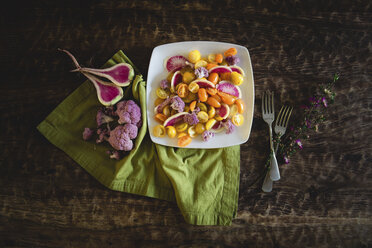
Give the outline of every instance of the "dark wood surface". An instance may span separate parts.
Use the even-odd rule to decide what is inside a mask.
[[[231,1],[214,3],[201,1],[192,3],[188,1],[161,3],[150,1],[95,1],[90,2],[66,1],[57,4],[52,1],[29,1],[22,3],[12,1],[1,7],[0,64],[1,71],[0,128],[0,247],[372,247],[372,180],[372,146],[372,97],[371,93],[372,67],[372,10],[370,1],[272,1],[247,2]],[[88,174],[63,152],[52,145],[36,129],[36,125],[42,120],[83,81],[82,77],[68,72],[72,66],[71,61],[57,51],[58,47],[71,50],[85,66],[99,66],[118,50],[122,48],[146,76],[152,49],[157,45],[186,40],[211,40],[235,43],[245,46],[249,49],[253,65],[257,100],[251,137],[241,148],[241,175],[238,214],[231,227],[207,226],[193,226],[185,223],[175,203],[108,190]],[[251,185],[260,173],[267,156],[267,125],[261,120],[259,96],[265,89],[275,90],[277,102],[290,102],[297,107],[312,94],[311,89],[317,84],[331,79],[335,72],[341,73],[336,89],[336,102],[329,110],[329,118],[316,134],[304,143],[304,149],[293,157],[290,164],[281,168],[283,178],[274,185],[273,193],[261,193],[261,183]]]

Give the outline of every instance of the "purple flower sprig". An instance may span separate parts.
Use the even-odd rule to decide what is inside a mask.
[[[309,138],[311,132],[318,132],[319,127],[326,119],[326,112],[330,104],[334,103],[335,95],[334,90],[333,92],[334,85],[339,78],[339,74],[335,74],[333,80],[330,82],[319,86],[318,90],[314,94],[313,96],[308,99],[308,103],[299,107],[303,110],[303,115],[299,122],[296,126],[291,126],[280,144],[278,150],[277,157],[280,162],[287,164],[290,162],[290,158],[295,152],[304,148],[303,145],[304,141]]]

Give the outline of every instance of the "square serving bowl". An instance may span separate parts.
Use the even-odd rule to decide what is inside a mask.
[[[240,61],[238,65],[245,71],[244,83],[239,86],[242,93],[242,99],[245,105],[245,110],[243,114],[244,118],[244,123],[240,126],[235,128],[234,132],[226,135],[225,131],[218,133],[207,142],[203,141],[201,135],[196,136],[186,148],[219,148],[242,144],[246,142],[250,135],[252,125],[254,108],[254,81],[251,61],[248,49],[242,46],[234,44],[221,42],[203,41],[187,41],[181,42],[166,44],[155,47],[152,53],[149,65],[146,90],[147,104],[147,117],[150,136],[153,142],[165,146],[178,147],[177,142],[178,138],[170,138],[166,136],[161,138],[153,136],[153,128],[159,124],[154,118],[155,114],[154,109],[155,109],[156,89],[160,86],[160,82],[167,77],[168,73],[164,65],[166,60],[170,57],[176,55],[182,55],[187,58],[189,52],[193,50],[199,50],[202,56],[205,57],[212,53],[222,53],[232,47],[236,48]]]

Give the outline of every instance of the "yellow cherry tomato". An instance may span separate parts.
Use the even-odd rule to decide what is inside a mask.
[[[243,76],[239,73],[235,71],[233,71],[230,76],[230,79],[232,83],[238,86],[242,84],[243,82]]]
[[[212,63],[216,63],[215,54],[209,54],[208,57],[208,62]]]
[[[169,105],[168,105],[164,107],[162,112],[163,112],[164,115],[168,117],[169,117],[171,112],[170,107]]]
[[[231,118],[236,114],[238,113],[238,109],[236,105],[234,104],[230,106],[229,118]]]
[[[158,125],[153,128],[153,133],[155,137],[164,137],[166,132],[165,129],[166,128],[162,125]]]
[[[183,136],[179,138],[177,144],[179,145],[177,146],[184,147],[185,147],[191,143],[192,139],[189,135],[184,135],[186,136]]]
[[[185,131],[188,127],[188,124],[186,123],[179,123],[181,124],[177,124],[175,127],[175,128],[177,132],[181,132]]]
[[[187,133],[185,132],[180,132],[182,133],[178,133],[177,138],[180,138],[187,135]]]
[[[199,87],[199,85],[197,83],[193,82],[191,82],[188,86],[189,91],[193,93],[198,93]]]
[[[164,102],[165,99],[157,98],[154,103],[155,105],[156,106],[157,106],[163,102]]]
[[[197,125],[196,123],[195,130],[198,134],[202,134],[206,129],[204,124],[202,123],[198,123]]]
[[[210,106],[208,112],[208,116],[210,119],[214,117],[216,114],[216,109],[212,106]]]
[[[208,114],[204,111],[200,111],[197,115],[197,117],[201,123],[205,123],[207,122],[209,118]]]
[[[200,60],[199,61],[195,63],[195,69],[199,68],[200,67],[207,67],[205,66],[209,63],[208,62],[202,59]]]
[[[235,104],[237,107],[238,112],[241,114],[243,113],[245,108],[244,107],[244,103],[242,99],[237,99],[235,102]]]
[[[199,51],[198,50],[194,50],[190,52],[189,51],[188,58],[188,59],[190,62],[195,64],[197,62],[201,59],[201,55]]]
[[[244,118],[242,114],[237,114],[233,116],[231,120],[234,125],[237,126],[241,126],[243,124],[244,120]]]
[[[205,125],[206,130],[210,130],[216,123],[217,121],[213,118],[211,119],[209,119]]]
[[[207,108],[206,104],[202,103],[198,102],[200,103],[197,103],[197,107],[199,107],[201,111],[207,112]]]
[[[194,73],[187,71],[183,74],[183,82],[187,84],[194,80],[196,77]]]
[[[194,137],[198,136],[197,135],[197,133],[195,129],[195,126],[192,126],[188,128],[188,135],[193,138]]]
[[[218,121],[222,121],[223,119],[220,115],[216,114],[215,117],[216,120]]]
[[[156,90],[156,95],[161,99],[166,99],[169,95],[164,89],[158,88]]]
[[[174,126],[167,126],[166,129],[167,135],[171,138],[172,138],[176,137],[177,133],[177,132]]]

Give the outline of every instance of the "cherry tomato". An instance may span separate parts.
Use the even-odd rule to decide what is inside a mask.
[[[222,63],[223,59],[223,58],[222,54],[216,54],[215,57],[215,61],[218,63]]]
[[[201,112],[198,112],[197,116],[199,120],[201,123],[205,123],[207,122],[209,118],[208,114],[204,111],[199,111]]]
[[[174,126],[167,126],[166,129],[167,135],[171,138],[177,137],[176,136],[177,132]]]
[[[222,101],[223,102],[227,104],[227,105],[231,105],[235,102],[235,98],[233,96],[223,92],[218,92],[218,95],[221,97]]]
[[[238,113],[242,114],[243,113],[245,108],[244,107],[244,103],[242,99],[237,99],[235,102],[236,107],[237,105]]]
[[[158,125],[153,128],[153,133],[155,137],[164,137],[166,132],[165,129],[166,128],[162,125]]]
[[[155,105],[156,106],[157,106],[163,102],[164,102],[164,99],[158,98],[157,98],[154,103]]]
[[[210,69],[217,66],[217,64],[213,63],[208,63],[206,67],[207,70],[211,70]]]
[[[206,102],[208,98],[208,95],[205,88],[200,88],[198,91],[198,96],[200,101],[202,102]]]
[[[182,83],[180,84],[179,85],[177,91],[177,93],[179,97],[183,98],[187,97],[188,93],[189,93],[188,86],[187,84]]]
[[[212,96],[217,94],[217,89],[215,88],[207,88],[206,90],[208,94]]]
[[[218,83],[218,79],[219,79],[218,73],[216,73],[214,72],[210,74],[208,78],[208,80],[214,84],[217,84]]]
[[[192,103],[191,101],[189,108],[190,106],[190,111],[194,111],[194,110],[196,106],[197,101],[193,101]]]
[[[208,116],[210,119],[214,117],[216,114],[216,109],[212,106],[211,105],[208,111]]]
[[[214,107],[215,108],[219,108],[221,107],[221,103],[216,100],[216,98],[210,97],[207,99],[207,102],[209,105]]]
[[[230,80],[231,73],[229,72],[224,72],[226,73],[221,73],[220,75],[220,79],[223,80]]]
[[[185,135],[179,138],[177,144],[179,145],[177,146],[184,147],[185,147],[191,143],[192,139],[189,135]]]
[[[217,100],[217,101],[221,103],[222,101],[221,97],[217,94],[210,96],[214,98]]]
[[[236,48],[230,48],[228,49],[224,52],[224,56],[227,57],[232,56],[237,54],[237,52]]]
[[[199,123],[195,126],[195,130],[198,134],[202,134],[206,129],[204,124],[203,123]]]
[[[235,126],[239,126],[243,124],[244,120],[244,118],[242,114],[237,114],[233,116],[231,120],[232,122]]]
[[[161,113],[159,113],[155,115],[155,120],[159,122],[160,123],[164,123],[164,122],[167,118],[167,116]]]
[[[197,93],[199,89],[199,85],[197,83],[193,82],[191,82],[188,86],[189,91],[193,93]]]

